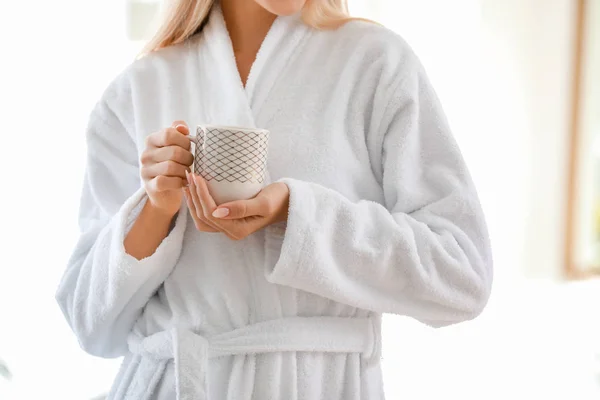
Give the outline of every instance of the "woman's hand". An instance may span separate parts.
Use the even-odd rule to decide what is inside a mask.
[[[187,203],[193,218],[199,230],[213,232],[221,231],[233,240],[240,240],[269,225],[287,220],[289,203],[289,187],[283,183],[275,183],[267,186],[256,196],[249,200],[234,201],[217,206],[209,192],[206,181],[197,175],[189,174],[188,179],[189,187],[185,189]]]
[[[141,155],[141,176],[144,182],[144,186],[149,198],[149,201],[153,207],[168,216],[174,216],[179,210],[183,196],[181,188],[185,186],[187,171],[194,161],[190,149],[189,130],[185,122],[175,121],[171,127],[149,135],[146,140],[146,148]]]

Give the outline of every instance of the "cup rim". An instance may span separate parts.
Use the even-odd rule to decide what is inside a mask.
[[[199,128],[213,129],[226,130],[234,130],[239,131],[245,133],[251,133],[258,134],[262,133],[265,134],[269,134],[269,130],[260,128],[255,128],[238,126],[228,125],[201,124],[196,126],[196,131]]]

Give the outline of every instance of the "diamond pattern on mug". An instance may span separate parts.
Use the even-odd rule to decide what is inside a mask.
[[[268,144],[268,136],[263,133],[248,132],[233,130],[207,129],[204,135],[199,135],[195,153],[194,168],[195,172],[207,180],[246,183],[263,183],[265,179]]]

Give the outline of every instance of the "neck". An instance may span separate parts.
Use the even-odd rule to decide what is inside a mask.
[[[221,0],[221,5],[223,16],[227,26],[234,52],[245,54],[258,52],[261,45],[276,17],[277,16],[267,11],[256,2],[252,0]]]

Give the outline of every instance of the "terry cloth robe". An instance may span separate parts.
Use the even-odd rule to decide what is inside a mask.
[[[436,328],[475,318],[487,304],[492,278],[492,264],[486,224],[475,189],[438,100],[417,57],[399,36],[373,23],[353,21],[334,31],[318,31],[303,25],[298,15],[277,18],[264,41],[244,87],[237,71],[230,39],[219,6],[215,6],[204,29],[185,43],[158,51],[131,64],[110,84],[92,112],[87,132],[88,158],[80,212],[81,235],[56,293],[57,300],[82,348],[93,355],[110,358],[125,356],[110,393],[109,399],[262,400],[375,400],[384,398],[381,370],[381,313],[392,313],[410,317]],[[288,222],[271,226],[241,241],[232,241],[222,234],[197,231],[183,202],[169,234],[153,255],[138,261],[124,251],[123,240],[147,199],[141,184],[138,161],[146,135],[171,125],[174,120],[185,120],[189,125],[208,124],[261,127],[271,131],[268,161],[270,180],[286,183],[291,191]]]

